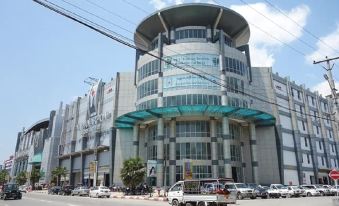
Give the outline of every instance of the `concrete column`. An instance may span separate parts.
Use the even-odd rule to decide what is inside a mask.
[[[138,157],[139,151],[139,125],[134,125],[133,128],[133,157]]]
[[[175,38],[175,29],[173,26],[170,30],[170,44],[175,44],[176,39]]]
[[[164,174],[164,167],[163,169],[164,163],[164,122],[163,118],[159,118],[158,120],[157,129],[157,163],[156,176],[157,180],[156,182],[156,186],[159,187],[163,186]]]
[[[71,155],[69,159],[70,160],[69,163],[69,169],[70,167],[69,172],[69,183],[70,185],[74,185],[74,182],[72,172],[73,171],[72,162],[73,160]]]
[[[229,120],[227,117],[223,117],[222,120],[222,132],[223,140],[224,158],[224,163],[225,177],[228,178],[232,178],[231,158],[230,147],[230,141],[229,124]]]
[[[218,154],[217,139],[217,135],[216,120],[213,118],[211,118],[210,123],[210,131],[211,145],[211,149],[212,167],[212,177],[214,178],[218,178],[219,174],[218,173],[218,164],[219,166],[218,158]]]
[[[251,123],[250,126],[250,144],[251,152],[252,168],[253,178],[253,182],[259,184],[259,180],[258,163],[257,148],[256,139],[256,135],[255,124]]]
[[[170,123],[170,127],[169,146],[169,184],[172,185],[176,182],[176,123],[175,119],[171,119]]]
[[[220,31],[219,34],[219,62],[221,74],[220,74],[221,84],[224,85],[226,84],[226,76],[225,59],[225,51],[224,51],[225,46],[225,42],[224,35],[222,31]],[[221,91],[221,103],[222,105],[226,105],[228,104],[227,97],[227,92],[226,87],[222,86],[220,87]]]

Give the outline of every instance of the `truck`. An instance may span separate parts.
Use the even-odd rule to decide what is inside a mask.
[[[225,206],[228,204],[236,204],[236,192],[229,191],[224,185],[228,183],[233,183],[233,179],[229,178],[210,178],[208,179],[186,180],[176,182],[168,191],[168,201],[170,205],[175,206],[183,205],[188,206]]]

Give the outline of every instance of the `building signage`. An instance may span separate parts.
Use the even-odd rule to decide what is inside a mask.
[[[92,174],[94,174],[96,171],[97,162],[95,161],[93,161],[89,163],[89,172]]]
[[[184,164],[183,169],[184,170],[183,173],[184,179],[192,179],[193,177],[193,166],[192,162],[193,164],[192,160],[185,159],[184,161],[183,159]]]
[[[156,171],[157,161],[155,160],[148,160],[147,163],[147,177],[155,177],[156,175]]]
[[[163,85],[163,89],[165,90],[178,89],[215,89],[219,87],[216,84],[209,81],[198,76],[192,75],[175,75],[173,76],[168,76],[164,77]],[[211,79],[217,82],[216,78],[211,76],[208,78]]]
[[[91,88],[88,95],[88,101],[89,105],[88,106],[89,116],[92,116],[97,114],[98,112],[98,104],[100,96],[100,91],[102,82],[100,79],[99,82],[91,87]]]
[[[112,115],[112,113],[108,112],[106,114],[102,114],[89,118],[85,123],[77,125],[77,129],[82,131],[84,133],[88,132],[91,128],[97,125],[98,125],[104,121],[107,120],[111,119]]]

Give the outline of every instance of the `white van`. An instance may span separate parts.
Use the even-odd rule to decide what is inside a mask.
[[[202,206],[215,205],[215,204],[219,205],[236,204],[236,193],[229,191],[225,188],[225,183],[232,183],[233,181],[232,179],[224,178],[215,178],[217,179],[210,178],[212,179],[188,180],[180,181],[176,183],[169,189],[168,194],[168,202],[173,206],[177,206],[183,204],[187,206],[193,206],[191,205]]]

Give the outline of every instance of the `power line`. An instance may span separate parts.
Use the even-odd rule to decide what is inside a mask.
[[[293,22],[299,27],[311,36],[316,39],[323,44],[329,48],[337,52],[338,54],[339,52],[339,51],[333,47],[328,44],[324,41],[318,37],[309,30],[302,26],[292,18],[288,16],[285,12],[274,5],[269,1],[267,0],[263,0],[267,3],[273,8],[280,12],[282,14]]]
[[[294,37],[299,41],[303,43],[303,44],[316,51],[317,50],[316,48],[305,41],[298,37],[294,34],[283,27],[281,26],[277,23],[265,15],[249,4],[244,0],[239,0],[244,4],[245,4],[254,11],[261,15],[261,16],[265,18],[272,23],[277,26],[284,31]]]
[[[124,45],[151,56],[177,68],[197,76],[225,88],[230,89],[228,86],[207,77],[195,72],[188,70],[185,68],[162,58],[148,51],[141,49],[136,46],[121,39],[119,37],[124,36],[117,33],[88,19],[66,9],[51,2],[46,0],[40,1],[42,0],[32,0],[35,2],[61,15],[73,20],[106,36]],[[323,117],[318,116],[309,114],[305,114],[301,112],[291,108],[280,105],[275,102],[271,102],[267,100],[259,98],[256,96],[240,91],[241,94],[246,95],[253,98],[266,103],[274,105],[308,116],[315,117],[321,119],[328,119]],[[231,88],[232,90],[236,89]],[[330,119],[328,120],[335,121]],[[43,2],[49,3],[47,4]]]

